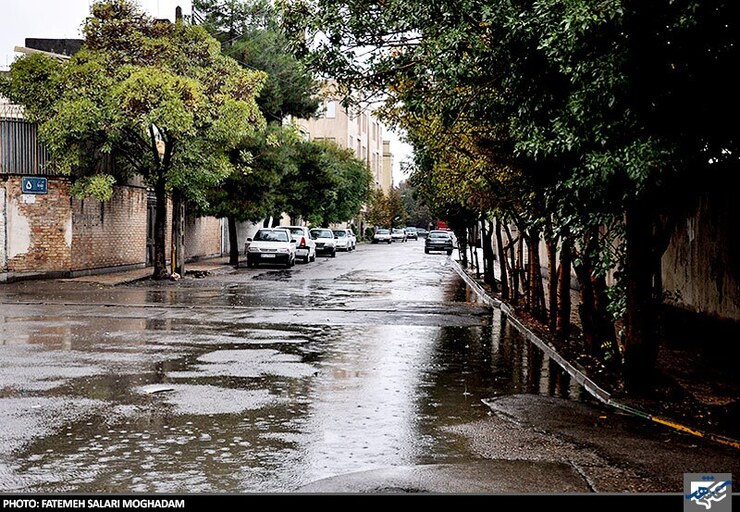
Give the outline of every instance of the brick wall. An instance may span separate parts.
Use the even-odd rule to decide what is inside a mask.
[[[71,199],[73,232],[71,269],[75,271],[134,265],[141,265],[145,264],[146,238],[147,202],[146,190],[140,187],[115,187],[112,198],[105,203],[89,198],[83,200]]]
[[[21,194],[21,176],[10,176],[5,183],[6,206],[7,270],[13,273],[66,272],[70,269],[72,234],[72,215],[69,194],[69,180],[61,178],[48,178],[48,194]]]
[[[184,229],[185,239],[185,245],[184,250],[186,260],[221,255],[221,224],[220,219],[213,217],[196,217],[186,216]]]

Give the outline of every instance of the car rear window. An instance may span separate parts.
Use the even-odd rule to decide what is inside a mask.
[[[447,233],[439,232],[431,232],[429,236],[432,238],[449,238],[449,236]]]
[[[288,237],[286,231],[259,230],[253,240],[259,241],[282,242],[288,242]]]

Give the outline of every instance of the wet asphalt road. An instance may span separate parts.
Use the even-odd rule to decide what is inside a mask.
[[[455,272],[445,254],[424,255],[422,241],[389,245],[360,245],[356,251],[294,267],[227,270],[204,278],[158,283],[145,281],[112,287],[71,280],[20,282],[0,286],[0,485],[2,493],[75,492],[79,493],[422,492],[682,492],[683,472],[730,472],[738,479],[740,464],[737,452],[600,408],[500,316],[480,303]]]

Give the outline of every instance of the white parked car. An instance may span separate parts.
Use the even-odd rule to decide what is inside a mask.
[[[348,228],[347,231],[352,243],[352,248],[353,250],[356,249],[357,239],[356,235],[354,234],[353,230]]]
[[[258,230],[254,237],[247,239],[247,263],[249,267],[255,267],[261,263],[280,264],[290,267],[295,264],[296,252],[296,244],[293,240],[290,231],[284,228],[264,228]]]
[[[284,226],[284,228],[290,231],[292,238],[296,244],[296,259],[302,260],[306,263],[311,261],[315,261],[316,255],[316,242],[311,237],[309,229],[304,226]]]
[[[376,229],[372,239],[373,244],[384,242],[389,244],[392,242],[391,233],[390,229],[382,228]]]
[[[331,231],[333,231],[336,243],[337,250],[343,250],[348,252],[353,249],[353,244],[352,239],[347,229],[335,229]]]
[[[393,242],[399,241],[400,242],[405,242],[407,241],[407,237],[405,229],[401,228],[393,228],[391,231],[391,237]]]
[[[316,254],[327,254],[332,257],[336,257],[336,242],[333,231],[327,228],[314,228],[309,231],[316,244]]]

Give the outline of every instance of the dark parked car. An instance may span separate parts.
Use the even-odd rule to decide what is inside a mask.
[[[445,251],[448,255],[452,254],[454,247],[453,238],[450,231],[435,230],[430,231],[425,240],[425,253],[429,253],[432,251]]]

